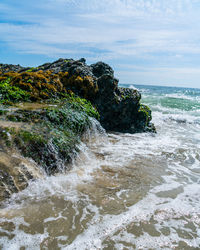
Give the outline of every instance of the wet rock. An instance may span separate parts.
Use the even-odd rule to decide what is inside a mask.
[[[27,186],[29,179],[40,178],[40,170],[39,166],[49,175],[68,170],[72,160],[78,151],[77,143],[80,143],[80,139],[83,134],[91,125],[89,117],[100,119],[101,124],[106,130],[131,133],[140,132],[155,132],[155,128],[151,121],[151,110],[146,106],[140,103],[141,95],[137,89],[122,88],[118,86],[118,79],[115,78],[113,69],[107,64],[102,62],[98,62],[89,66],[84,58],[77,60],[60,58],[56,61],[51,63],[46,63],[40,66],[24,68],[19,65],[0,64],[0,94],[2,106],[0,108],[0,201],[5,198],[10,197],[10,195],[23,189]],[[15,106],[15,108],[6,108],[5,103],[15,102],[15,104],[25,100],[33,103],[31,108],[25,105],[21,109]],[[33,101],[45,101],[46,104],[34,104]],[[30,157],[34,160],[35,164],[29,162]],[[13,150],[15,155],[12,154]]]
[[[0,152],[0,202],[8,198],[14,193],[16,193],[22,190],[28,186],[28,184],[29,180],[34,179],[42,178],[42,173],[40,169],[34,162],[24,158],[20,155],[16,153],[18,152],[4,151],[6,152]]]
[[[133,89],[125,88],[118,87],[118,80],[114,76],[114,72],[110,66],[101,62],[100,62],[91,66],[93,69],[93,73],[97,76],[99,76],[97,82],[99,90],[94,102],[100,114],[100,121],[103,127],[108,130],[119,132],[124,132],[131,133],[148,131],[151,132],[155,132],[155,128],[150,122],[152,118],[150,109],[145,106],[140,104],[141,95],[137,89]],[[143,107],[143,113],[141,107]]]
[[[135,90],[122,88],[117,88],[115,80],[109,77],[105,83],[109,86],[106,88],[102,89],[102,93],[100,94],[96,100],[96,104],[100,114],[100,121],[104,128],[108,129],[107,130],[133,133],[138,132],[144,130],[144,126],[141,126],[138,120],[141,117],[138,117],[138,112],[140,105],[139,101],[140,101],[141,96],[139,92]],[[112,92],[111,89],[115,89]]]
[[[70,164],[79,151],[78,145],[84,132],[92,126],[92,121],[91,117],[98,119],[99,114],[89,102],[74,96],[52,105],[32,103],[32,105],[18,105],[22,108],[16,107],[12,107],[8,108],[6,113],[3,112],[0,116],[0,202],[5,199],[10,197],[12,194],[20,191],[27,187],[29,180],[39,178],[44,175],[51,175],[60,172],[64,172],[70,170]]]
[[[118,80],[111,75],[107,74],[105,74],[99,77],[97,82],[99,90],[98,97],[103,98],[102,94],[106,94],[106,97],[108,97],[108,95],[114,95],[116,90],[118,86]]]

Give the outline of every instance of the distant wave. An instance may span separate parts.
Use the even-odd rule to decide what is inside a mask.
[[[183,99],[195,101],[200,101],[200,96],[193,96],[180,93],[170,93],[172,94],[167,94],[164,96],[171,98]]]

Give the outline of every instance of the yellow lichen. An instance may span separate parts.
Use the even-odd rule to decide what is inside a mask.
[[[30,99],[35,100],[50,98],[54,97],[64,92],[69,91],[73,92],[87,99],[95,98],[94,97],[98,90],[97,84],[91,76],[82,77],[78,75],[72,75],[70,76],[68,72],[60,72],[57,74],[55,74],[49,70],[45,71],[40,70],[36,72],[28,71],[20,73],[15,72],[11,72],[0,74],[0,82],[9,79],[9,84],[17,87],[30,93]]]

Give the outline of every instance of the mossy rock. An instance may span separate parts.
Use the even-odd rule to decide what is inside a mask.
[[[0,65],[0,103],[9,104],[27,101],[28,102],[46,102],[47,100],[51,102],[65,98],[70,94],[74,94],[91,101],[92,103],[97,109],[101,117],[100,120],[102,126],[107,130],[122,132],[128,132],[132,133],[146,131],[150,131],[151,111],[140,104],[141,94],[137,89],[122,88],[118,86],[118,79],[115,78],[113,69],[107,64],[100,62],[89,66],[85,63],[85,59],[76,60],[70,59],[63,59],[61,58],[53,63],[47,63],[35,68],[31,67],[24,68],[16,65]],[[10,119],[14,121],[15,117],[10,116]],[[20,120],[21,114],[16,118]]]
[[[40,70],[35,72],[33,68],[20,73],[16,72],[11,72],[0,74],[0,92],[1,102],[7,102],[32,101],[43,100],[53,98],[62,98],[65,93],[73,92],[83,98],[90,100],[94,98],[98,90],[98,87],[95,79],[90,76],[86,76],[82,77],[78,75],[71,75],[67,72],[59,72],[57,75],[50,71],[44,71]]]
[[[147,105],[141,104],[140,104],[137,115],[137,128],[139,132],[141,131],[152,132],[156,132],[156,130],[155,128],[150,122],[152,119],[151,111],[149,107]]]
[[[80,143],[80,139],[82,135],[91,125],[91,121],[90,117],[99,118],[99,114],[88,101],[79,97],[69,96],[61,101],[56,103],[56,105],[36,110],[17,110],[4,116],[6,120],[21,124],[18,128],[9,128],[1,129],[0,136],[7,146],[11,147],[15,147],[20,150],[23,156],[31,158],[41,166],[43,167],[48,174],[53,174],[57,172],[64,171],[67,169],[67,165],[72,159],[78,151],[77,145]]]
[[[1,109],[0,107],[0,116],[4,115],[8,113],[8,110],[5,109]]]
[[[139,118],[140,116],[142,120],[142,118],[146,121],[146,125],[148,125],[148,124],[151,120],[152,119],[151,112],[150,108],[146,105],[142,104],[141,103],[138,111]]]
[[[21,100],[27,101],[30,97],[30,95],[27,91],[23,90],[20,88],[11,84],[12,78],[8,77],[2,78],[0,76],[0,103],[17,102]]]

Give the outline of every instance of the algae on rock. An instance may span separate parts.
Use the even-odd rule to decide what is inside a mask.
[[[5,152],[15,152],[14,154],[22,155],[20,157],[30,163],[25,165],[37,167],[39,172],[43,171],[48,175],[69,170],[71,164],[69,164],[79,151],[78,145],[84,132],[91,126],[91,117],[98,119],[99,115],[98,113],[88,101],[72,95],[56,102],[43,105],[36,105],[33,102],[33,106],[43,107],[38,109],[30,109],[31,105],[28,105],[29,109],[26,109],[26,105],[22,105],[22,109],[15,106],[10,106],[6,111],[2,110],[0,117],[0,150],[8,157],[9,153]],[[0,162],[0,200],[9,197],[13,192],[17,192],[27,186],[28,180],[38,178],[38,171],[34,172],[32,168],[26,167],[21,163],[15,167],[16,171],[11,171],[11,164],[4,162],[4,164]],[[22,179],[20,186],[15,181],[17,177]],[[11,158],[15,156],[10,153]],[[22,178],[20,173],[24,173]]]
[[[78,97],[68,96],[68,97],[59,102],[54,106],[37,110],[25,110],[19,109],[13,112],[8,112],[3,119],[10,121],[18,122],[24,124],[19,129],[13,128],[6,128],[10,135],[10,144],[18,148],[25,157],[29,157],[33,159],[44,168],[47,173],[50,174],[60,171],[66,170],[66,164],[69,163],[75,153],[78,150],[76,146],[79,141],[82,134],[90,127],[91,123],[90,117],[98,118],[98,112],[94,109],[90,103],[85,100]],[[30,124],[29,128],[25,129],[25,124]]]
[[[99,62],[88,66],[84,58],[77,60],[62,58],[52,63],[46,63],[40,66],[33,68],[24,68],[19,66],[9,65],[0,65],[0,94],[4,102],[15,101],[21,101],[25,99],[31,101],[39,101],[46,100],[50,98],[62,98],[68,93],[73,93],[90,101],[97,109],[100,115],[100,121],[103,127],[107,130],[111,130],[121,132],[127,132],[131,133],[147,131],[155,132],[155,128],[151,122],[151,114],[147,114],[147,112],[141,114],[140,103],[141,95],[138,90],[134,90],[126,88],[122,88],[118,87],[118,79],[115,78],[113,69],[107,63]],[[5,87],[3,83],[9,80],[10,94],[7,96],[4,90]],[[16,92],[16,98],[12,91],[14,88],[18,88]]]
[[[139,91],[126,88],[119,88],[118,81],[114,76],[114,70],[107,64],[100,62],[88,66],[84,58],[79,60],[67,59],[60,59],[52,63],[46,63],[37,67],[22,67],[19,65],[0,64],[0,150],[5,159],[11,154],[10,158],[14,159],[12,153],[20,155],[20,160],[16,165],[16,171],[11,171],[11,160],[0,162],[0,200],[10,196],[13,192],[17,192],[26,187],[29,179],[38,178],[40,171],[46,172],[48,175],[67,170],[70,168],[70,163],[78,151],[78,145],[84,132],[91,127],[91,117],[99,120],[102,126],[107,130],[132,133],[139,132],[155,132],[155,128],[151,121],[151,110],[146,106],[140,103],[141,95]],[[26,161],[26,165],[31,158],[30,170],[21,163]],[[34,173],[35,167],[39,170]],[[22,182],[16,182],[19,178]]]

